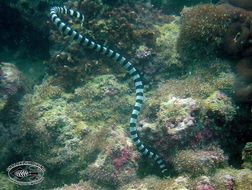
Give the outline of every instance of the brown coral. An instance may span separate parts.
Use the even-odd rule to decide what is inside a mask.
[[[248,52],[251,52],[251,21],[252,16],[251,12],[238,8],[224,4],[222,5],[202,5],[191,8],[184,8],[182,12],[182,25],[180,35],[178,41],[178,49],[180,53],[185,56],[193,56],[195,53],[197,58],[203,54],[211,55],[214,54],[221,54],[223,50],[229,54],[248,54]]]

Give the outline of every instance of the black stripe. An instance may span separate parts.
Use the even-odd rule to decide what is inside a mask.
[[[105,55],[109,54],[109,50],[110,50],[108,47],[104,54]]]
[[[136,71],[135,71],[131,74],[129,75],[131,76],[133,76],[139,73]]]
[[[143,96],[143,93],[142,92],[138,92],[137,94],[136,92],[136,96]]]
[[[122,60],[120,59],[124,56],[120,55],[119,56],[115,61],[119,62],[118,61],[120,60]]]
[[[74,11],[73,16],[76,17],[77,17],[77,13],[78,12]]]
[[[54,23],[55,21],[55,20],[59,17],[55,16],[52,20]]]
[[[67,10],[67,14],[71,16],[70,14],[70,10],[68,8]]]
[[[129,71],[134,68],[131,64],[127,69]]]
[[[67,27],[66,23],[62,28],[62,32],[64,33]]]
[[[56,24],[57,26],[58,28],[62,22],[60,21]]]
[[[70,27],[70,31],[68,33],[69,36],[71,36],[73,32],[73,31]]]
[[[150,157],[154,159],[156,155],[156,153],[153,153],[152,157]]]
[[[139,137],[136,137],[132,139],[134,142],[138,141],[139,139]]]
[[[77,32],[73,39],[76,40],[79,38],[79,33]]]
[[[64,7],[63,10],[63,14],[66,14],[66,11]]]
[[[134,106],[134,109],[138,111],[140,111],[142,109],[138,106]]]
[[[135,84],[137,82],[141,82],[141,78],[140,77],[136,79],[134,79]]]
[[[131,117],[132,118],[137,119],[137,115],[136,114],[132,114]]]
[[[96,43],[93,48],[95,50],[98,46]]]
[[[126,58],[122,64],[123,68],[128,62],[128,60]]]
[[[145,155],[147,158],[150,154],[150,150],[148,150],[148,151]]]
[[[138,99],[135,101],[141,104],[143,103],[143,100]]]
[[[157,162],[163,159],[160,157],[155,161]]]
[[[136,145],[138,149],[142,144],[141,141],[140,143]]]
[[[86,44],[87,48],[91,43],[91,40],[88,40],[88,43]]]
[[[114,50],[112,54],[110,57],[113,58],[115,58],[113,57],[117,54],[116,53]]]
[[[101,45],[100,44],[100,48],[99,52],[102,52],[103,51],[103,47],[105,46]]]
[[[80,41],[81,46],[84,42],[85,40],[85,37],[83,37]]]
[[[131,131],[130,134],[133,135],[137,134],[137,131]]]
[[[144,152],[146,148],[144,147],[141,151],[139,148],[139,150],[142,154]]]
[[[135,127],[137,125],[134,123],[130,123],[130,127]]]

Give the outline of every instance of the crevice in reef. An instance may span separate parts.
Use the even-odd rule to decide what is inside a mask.
[[[38,16],[36,12],[28,11],[29,17],[34,17],[34,19],[27,20],[20,12],[17,7],[9,5],[6,3],[0,3],[0,19],[1,17],[0,24],[0,38],[1,44],[0,51],[18,51],[20,57],[30,57],[45,58],[49,56],[49,31],[45,28],[40,28],[34,25]]]

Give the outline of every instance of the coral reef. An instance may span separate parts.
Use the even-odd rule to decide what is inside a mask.
[[[105,189],[98,186],[96,186],[92,184],[92,185],[87,182],[81,182],[83,181],[79,182],[78,184],[66,185],[62,186],[64,187],[60,187],[52,189],[50,190],[78,190],[76,189],[81,190],[103,190]]]
[[[194,188],[196,190],[215,190],[215,189],[212,184],[212,183],[208,177],[206,176],[201,176],[199,179],[198,178]]]
[[[1,62],[0,65],[0,147],[1,145],[0,154],[0,158],[1,162],[0,165],[1,171],[6,165],[8,163],[14,158],[15,153],[12,152],[11,147],[14,146],[13,140],[18,133],[19,130],[18,119],[20,115],[21,106],[18,103],[23,96],[29,86],[25,79],[23,75],[14,64]]]
[[[242,167],[245,168],[252,169],[252,142],[248,142],[243,149],[242,154],[242,158],[243,162]]]
[[[203,108],[207,112],[206,115],[215,119],[222,123],[226,123],[231,121],[233,120],[235,115],[236,115],[236,110],[230,97],[227,97],[223,92],[217,91],[204,100],[202,104]]]
[[[141,127],[139,129],[140,134],[145,143],[152,145],[153,149],[159,151],[167,160],[169,163],[175,153],[182,148],[187,147],[201,148],[205,144],[211,144],[217,141],[216,134],[220,134],[224,130],[229,128],[223,128],[223,121],[221,124],[218,119],[215,121],[215,117],[221,117],[225,124],[229,124],[234,119],[236,112],[235,104],[223,92],[221,97],[216,96],[216,90],[221,89],[231,95],[233,90],[234,75],[230,69],[229,62],[222,62],[216,61],[208,69],[208,71],[202,70],[197,68],[197,72],[175,81],[174,79],[168,80],[158,88],[155,93],[146,94],[146,108],[143,110],[145,118],[140,122]],[[209,103],[209,107],[214,111],[217,104],[219,111],[212,115],[207,112],[203,106],[203,102],[209,102],[211,99],[217,102],[216,105]],[[225,132],[225,134],[231,134],[226,132]]]
[[[219,54],[223,51],[222,47],[224,47],[224,51],[231,53],[235,52],[240,52],[239,48],[248,48],[249,38],[249,33],[248,33],[250,13],[244,10],[239,9],[234,7],[230,7],[226,5],[201,5],[191,8],[185,8],[182,12],[182,24],[180,34],[178,41],[178,48],[182,56],[187,59],[191,56],[193,56],[193,58],[198,57],[203,54],[209,55],[214,54]],[[200,51],[194,51],[195,49],[199,49],[202,48]],[[209,47],[206,49],[203,47]]]
[[[252,179],[252,174],[250,170],[237,170],[229,168],[225,168],[217,171],[215,175],[211,176],[207,176],[203,175],[193,179],[188,179],[190,178],[184,176],[180,176],[175,178],[162,179],[152,176],[147,177],[143,179],[139,179],[128,184],[118,188],[120,190],[131,190],[135,189],[140,190],[181,190],[228,190],[248,190],[248,187],[251,187]],[[75,188],[80,188],[89,190],[93,189],[86,183],[80,182],[80,183],[56,189],[54,190],[72,190],[75,186]],[[97,186],[96,189],[100,189]],[[107,188],[101,188],[105,190]]]
[[[14,190],[14,184],[9,181],[8,177],[1,173],[0,174],[0,185],[2,190]]]
[[[188,131],[188,128],[194,127],[196,120],[194,117],[194,115],[198,108],[196,101],[191,98],[184,99],[180,99],[175,97],[171,97],[167,102],[161,102],[159,111],[157,114],[158,120],[161,127],[165,127],[167,131],[168,134],[174,136],[173,139],[178,139],[181,133],[185,133],[184,130]]]
[[[8,97],[9,97],[18,93],[18,91],[22,90],[23,89],[24,91],[24,78],[20,71],[18,70],[14,64],[1,62],[0,65],[0,97],[8,99]]]
[[[119,129],[113,129],[107,134],[111,137],[106,139],[107,143],[103,151],[99,154],[94,162],[88,166],[84,174],[86,178],[96,183],[101,186],[110,187],[117,187],[127,183],[134,180],[138,179],[137,172],[138,166],[137,162],[139,158],[139,153],[135,152],[132,145],[128,140],[123,131]]]
[[[189,190],[189,185],[190,187],[189,180],[185,177],[182,176],[175,179],[163,179],[163,180],[155,178],[156,177],[147,177],[142,180],[136,181],[120,188],[120,190],[131,190],[135,189],[144,190],[158,189],[173,190]]]
[[[151,50],[154,45],[159,32],[158,32],[155,26],[157,26],[168,23],[174,19],[173,16],[166,16],[157,10],[153,10],[145,6],[139,2],[133,7],[125,3],[120,6],[116,6],[112,8],[107,4],[105,5],[103,1],[98,0],[96,1],[81,1],[78,3],[66,3],[68,7],[76,9],[85,14],[85,19],[87,18],[89,24],[85,24],[85,29],[78,24],[72,24],[76,30],[92,39],[98,43],[109,47],[121,53],[126,57],[134,57],[140,53],[141,49],[140,47],[147,47]],[[89,50],[80,48],[76,43],[67,41],[67,37],[59,36],[57,30],[52,30],[50,34],[50,40],[53,45],[50,52],[52,56],[52,59],[46,63],[49,75],[53,75],[59,80],[58,84],[65,82],[63,76],[70,79],[71,84],[78,84],[85,80],[89,76],[95,73],[98,74],[106,74],[116,72],[122,72],[118,65],[109,63],[109,61],[105,57],[101,56],[97,57],[97,54]],[[154,65],[152,59],[146,63],[146,59],[139,60],[136,56],[136,60],[133,59],[135,67],[150,77],[153,72],[150,73],[150,65]],[[73,23],[73,21],[69,17],[68,22]],[[65,46],[64,52],[60,49]],[[65,88],[69,90],[70,84]],[[154,50],[150,53],[154,54]],[[155,67],[151,67],[156,71]]]
[[[252,47],[251,45],[252,33],[250,24],[249,20],[245,20],[244,18],[239,18],[242,20],[234,22],[229,25],[226,33],[224,39],[224,50],[230,55],[234,57],[241,57],[250,55]]]
[[[182,21],[180,35],[178,41],[178,48],[181,58],[186,61],[198,59],[204,54],[208,55],[208,58],[219,56],[221,57],[225,54],[228,59],[233,58],[243,61],[238,61],[237,67],[238,77],[235,91],[237,100],[243,102],[251,102],[251,81],[244,80],[250,72],[250,63],[251,61],[249,57],[251,54],[251,13],[252,12],[225,4],[220,5],[204,5],[183,9],[182,14]],[[247,69],[249,70],[246,72],[242,72]],[[240,3],[247,2],[244,1]]]
[[[35,86],[33,94],[27,94],[22,102],[23,108],[21,113],[19,135],[12,140],[19,143],[13,150],[18,155],[32,155],[32,159],[36,160],[50,170],[57,168],[58,180],[64,179],[64,176],[73,176],[66,181],[78,180],[85,172],[87,177],[100,183],[108,185],[115,181],[114,185],[118,185],[118,183],[123,183],[136,175],[136,156],[132,155],[135,151],[133,149],[132,144],[128,142],[128,137],[123,128],[120,124],[125,125],[129,118],[125,116],[126,111],[130,113],[133,97],[129,91],[128,86],[118,82],[116,78],[112,75],[97,76],[82,87],[76,89],[74,93],[66,93],[61,87],[53,85],[53,79],[51,76],[39,86]],[[106,160],[101,166],[91,165],[91,163],[98,163],[101,156]],[[37,150],[33,150],[34,145]],[[116,100],[117,104],[112,103]],[[116,127],[114,123],[119,124]]]
[[[181,175],[197,176],[204,175],[210,175],[215,172],[216,169],[224,166],[227,165],[227,159],[224,155],[222,150],[218,148],[210,147],[210,148],[202,150],[183,150],[178,152],[174,158],[173,164],[176,171]]]
[[[156,27],[160,34],[156,39],[156,45],[155,43],[156,51],[157,52],[158,52],[155,57],[154,60],[159,67],[160,67],[161,71],[164,70],[163,72],[168,73],[166,72],[170,73],[172,68],[173,69],[179,69],[183,66],[180,59],[180,55],[178,54],[176,46],[179,33],[179,29],[180,25],[179,24],[180,20],[177,16],[174,21],[170,23],[159,26]]]
[[[241,101],[239,102],[251,103],[252,99],[252,82],[251,84],[252,78],[251,62],[251,58],[248,57],[241,60],[240,60],[236,66],[237,75],[238,75],[235,85],[235,96],[236,100]]]
[[[12,64],[0,63],[0,169],[5,170],[8,165],[20,160],[34,160],[47,168],[46,180],[34,189],[46,189],[55,188],[61,190],[81,189],[128,190],[138,189],[143,190],[246,190],[252,186],[251,159],[251,83],[252,79],[251,60],[251,3],[246,0],[241,1],[229,0],[230,4],[214,5],[207,4],[183,9],[181,17],[166,15],[154,7],[159,7],[166,13],[178,13],[184,5],[192,5],[200,2],[185,0],[181,1],[109,0],[51,1],[11,0],[0,5],[0,16],[3,20],[0,40],[2,40],[1,50],[18,48],[25,51],[12,56],[26,56],[47,55],[44,61],[47,68],[47,75],[21,100],[15,101],[15,105],[9,103],[15,95],[22,97],[21,91],[27,86],[20,73]],[[139,71],[145,84],[145,102],[138,126],[139,136],[150,150],[158,151],[167,163],[169,178],[160,178],[152,175],[160,175],[154,164],[141,156],[135,149],[129,137],[128,124],[134,100],[133,85],[118,66],[107,59],[81,47],[53,29],[47,30],[53,25],[47,21],[45,12],[50,5],[64,5],[84,13],[86,18],[84,28],[72,18],[62,18],[82,34],[103,45],[119,51],[133,63]],[[0,189],[15,189],[4,174],[0,174]],[[228,164],[234,167],[246,169],[228,168]]]
[[[245,169],[241,170],[237,170],[229,168],[224,169],[220,170],[212,177],[213,182],[214,181],[216,189],[220,189],[233,190],[237,189],[238,190],[247,190],[252,184],[252,175],[251,170]]]

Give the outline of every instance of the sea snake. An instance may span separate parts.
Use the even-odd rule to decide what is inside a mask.
[[[50,16],[52,21],[58,28],[62,33],[69,36],[76,41],[81,45],[88,48],[107,56],[112,59],[124,68],[134,81],[136,91],[136,95],[134,108],[131,114],[130,122],[129,127],[130,125],[130,132],[132,141],[133,140],[134,144],[137,148],[143,155],[148,157],[154,160],[158,165],[162,173],[166,173],[167,169],[165,162],[159,155],[149,150],[145,146],[141,141],[137,133],[137,120],[141,107],[143,103],[144,91],[144,87],[139,74],[137,70],[133,66],[127,59],[118,53],[102,45],[96,43],[83,36],[76,31],[72,29],[59,18],[56,14],[66,14],[78,18],[81,22],[82,25],[84,21],[84,15],[76,11],[62,7],[52,7],[50,10]]]

